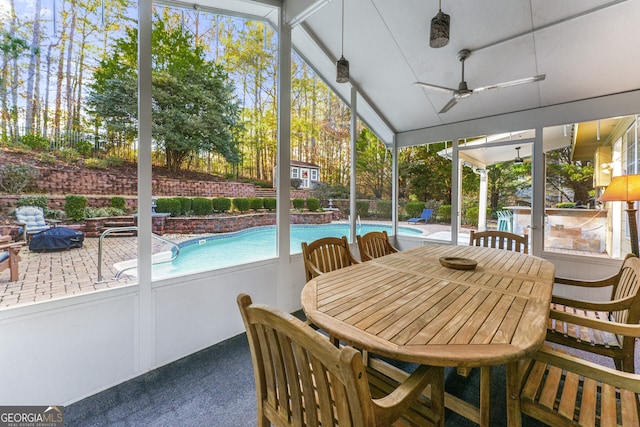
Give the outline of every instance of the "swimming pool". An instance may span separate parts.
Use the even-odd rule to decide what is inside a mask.
[[[153,279],[157,279],[243,264],[272,258],[276,257],[276,226],[266,226],[252,228],[233,233],[229,233],[194,239],[180,243],[180,254],[174,261],[154,264],[152,270]],[[292,225],[290,236],[291,253],[301,253],[301,242],[309,242],[324,237],[334,237],[349,236],[349,224],[305,225]],[[391,230],[391,225],[367,224],[357,225],[357,234],[364,234],[371,231],[379,231],[386,230],[389,234]],[[404,235],[421,235],[423,231],[408,227],[398,227]],[[115,269],[121,269],[124,263],[119,263]],[[136,273],[134,269],[126,272]]]

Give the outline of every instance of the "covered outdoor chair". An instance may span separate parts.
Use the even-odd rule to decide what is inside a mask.
[[[23,206],[16,209],[15,214],[17,224],[21,226],[24,240],[28,241],[32,235],[48,229],[55,225],[55,221],[46,220],[42,208],[34,206]]]
[[[314,241],[308,244],[305,242],[301,243],[307,282],[321,274],[359,263],[353,256],[350,250],[348,241],[346,237],[342,236],[341,238],[331,237],[322,238]]]
[[[423,221],[426,223],[431,217],[434,210],[425,208],[422,213],[420,217],[411,218],[407,220],[410,223],[417,223]]]
[[[444,412],[431,410],[431,400],[422,394],[429,385],[431,397],[437,398],[443,409],[444,393],[444,369],[440,367],[420,366],[403,383],[398,383],[365,366],[360,352],[350,346],[336,347],[325,337],[292,315],[265,305],[253,304],[250,295],[240,294],[237,301],[245,325],[251,353],[256,387],[258,426],[339,426],[444,425]],[[390,384],[394,386],[391,390],[386,387]]]
[[[640,317],[640,259],[634,256],[627,256],[618,274],[606,279],[595,281],[585,281],[556,278],[555,283],[577,287],[583,292],[591,289],[612,286],[610,301],[589,301],[553,296],[552,301],[546,338],[548,341],[613,358],[616,368],[628,372],[634,372],[635,359],[634,354],[636,337],[621,334],[618,328],[619,324],[639,324]]]
[[[521,368],[524,379],[520,395],[520,411],[550,426],[632,426],[637,427],[640,423],[639,411],[640,375],[621,372],[544,346],[542,349],[532,355],[533,363],[524,363]],[[618,330],[621,334],[640,337],[640,325],[624,325],[627,329]]]
[[[9,269],[10,271],[10,281],[14,282],[18,280],[19,276],[19,262],[21,259],[19,255],[20,250],[24,243],[25,242],[13,242],[10,236],[0,236],[0,272]]]
[[[492,231],[494,230],[480,232],[471,230],[469,244],[471,246],[479,246],[503,249],[528,254],[528,235],[520,235],[503,231]]]
[[[360,255],[360,259],[364,262],[370,260],[393,253],[398,252],[398,251],[390,242],[387,232],[383,230],[384,231],[375,231],[367,233],[364,236],[356,235]]]

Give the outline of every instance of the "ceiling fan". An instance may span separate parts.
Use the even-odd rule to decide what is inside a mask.
[[[453,96],[449,101],[439,112],[439,114],[445,113],[458,103],[459,100],[468,97],[474,93],[495,89],[513,86],[540,81],[546,78],[545,74],[535,76],[511,81],[494,84],[473,89],[469,89],[464,77],[464,66],[465,60],[470,56],[471,51],[467,49],[464,49],[458,52],[458,56],[462,64],[462,78],[457,89],[421,82],[416,82],[413,84],[442,91],[453,94]]]

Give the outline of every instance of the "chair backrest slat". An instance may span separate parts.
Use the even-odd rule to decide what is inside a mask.
[[[259,416],[266,418],[258,421],[258,425],[296,426],[313,425],[349,427],[356,426],[375,425],[375,417],[371,395],[368,391],[368,378],[361,374],[366,371],[360,353],[351,347],[336,348],[328,339],[307,326],[297,318],[267,306],[253,305],[248,295],[239,295],[238,302],[245,326],[252,355],[256,385]]]
[[[305,267],[307,281],[312,279],[319,274],[314,270],[316,269],[323,273],[329,272],[349,266],[358,262],[353,257],[350,251],[348,242],[345,236],[339,238],[329,237],[316,240],[308,244],[305,242],[302,243],[302,249]]]
[[[399,251],[391,244],[387,233],[384,230],[379,232],[377,231],[370,232],[362,236],[356,235],[357,239],[361,262],[367,261]]]
[[[478,232],[474,230],[470,230],[469,246],[478,246],[495,248],[518,252],[528,253],[528,235],[520,235],[503,231],[488,231]]]

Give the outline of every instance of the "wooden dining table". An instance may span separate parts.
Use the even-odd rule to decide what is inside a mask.
[[[427,243],[423,245],[321,275],[309,281],[303,289],[301,297],[304,312],[311,322],[334,337],[370,353],[401,361],[443,367],[482,367],[479,408],[452,400],[451,408],[483,426],[490,426],[490,366],[506,365],[507,414],[508,426],[521,425],[518,392],[518,361],[539,348],[545,337],[555,271],[553,263],[535,256],[492,248]],[[458,265],[462,268],[474,262],[478,264],[472,269],[465,270],[449,267]]]

